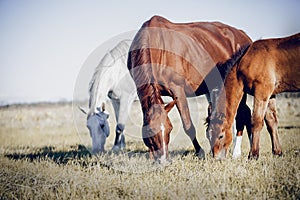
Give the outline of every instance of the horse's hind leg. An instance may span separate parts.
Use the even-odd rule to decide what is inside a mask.
[[[278,123],[276,109],[276,101],[275,96],[271,96],[270,100],[269,101],[268,106],[265,117],[265,121],[267,128],[268,131],[270,135],[272,143],[272,152],[274,155],[278,155],[280,156],[282,155],[282,151],[281,146],[279,141],[278,132]]]
[[[187,101],[185,93],[183,89],[184,88],[178,87],[177,90],[173,90],[176,99],[176,105],[181,117],[184,129],[186,133],[190,138],[192,142],[196,152],[196,154],[199,158],[203,158],[205,157],[205,153],[204,151],[199,144],[196,137],[196,131],[191,119]]]
[[[111,101],[115,112],[115,116],[117,123],[116,129],[116,133],[114,145],[112,149],[114,151],[119,151],[120,149],[118,143],[119,139],[120,131],[122,132],[124,128],[123,126],[118,124],[119,113],[120,109],[120,101],[119,99],[115,99],[111,98]]]

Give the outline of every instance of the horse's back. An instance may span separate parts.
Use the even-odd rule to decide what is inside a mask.
[[[299,81],[300,73],[300,33],[287,37],[271,39],[267,39],[255,41],[249,48],[241,60],[238,66],[239,74],[243,76],[246,81],[244,82],[248,83],[248,87],[251,88],[254,82],[269,82],[275,85],[274,94],[279,93],[285,91],[294,91],[295,88],[300,88],[300,79]]]
[[[160,16],[153,16],[152,18],[144,23],[136,37],[141,40],[134,41],[134,45],[142,45],[138,48],[142,48],[145,44],[157,49],[165,48],[166,50],[179,51],[178,47],[183,50],[191,47],[188,41],[192,41],[192,44],[202,46],[203,50],[208,52],[215,62],[221,62],[222,59],[228,59],[232,54],[243,46],[246,46],[251,43],[251,39],[247,36],[245,32],[220,22],[203,22],[181,23],[174,23]],[[142,41],[143,43],[136,43]],[[171,47],[175,47],[172,50]]]
[[[195,91],[202,82],[207,74],[215,67],[217,63],[225,63],[236,52],[241,48],[250,44],[251,40],[244,32],[235,28],[219,22],[204,22],[182,23],[173,23],[162,17],[158,16],[154,16],[149,20],[144,23],[139,31],[136,35],[131,46],[128,61],[128,66],[129,70],[138,66],[155,63],[159,66],[166,66],[171,67],[174,72],[185,79],[185,80],[189,86],[190,84]],[[158,73],[159,69],[146,69],[154,75],[153,77],[161,77]],[[147,76],[145,73],[135,73],[140,75]]]
[[[264,66],[269,66],[267,65],[273,66],[273,70],[280,70],[284,67],[286,69],[290,67],[300,67],[300,65],[296,65],[300,58],[300,33],[287,37],[282,38],[266,39],[259,40],[252,43],[247,51],[241,60],[239,67],[240,69],[247,68],[251,70],[255,71],[254,67],[260,65],[260,68],[266,70]]]
[[[146,21],[142,26],[142,28],[157,28],[172,29],[172,30],[184,33],[190,36],[202,37],[207,39],[207,36],[211,36],[215,37],[223,34],[224,38],[217,38],[217,40],[220,40],[225,39],[230,37],[231,36],[227,34],[234,34],[235,37],[240,37],[241,39],[245,39],[249,41],[250,39],[245,33],[244,31],[235,28],[223,23],[215,21],[216,22],[201,22],[179,23],[174,23],[160,16],[153,16],[150,20]]]

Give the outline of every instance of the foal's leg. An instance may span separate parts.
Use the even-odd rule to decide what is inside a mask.
[[[205,157],[205,153],[204,151],[199,144],[196,137],[196,131],[191,119],[187,101],[185,93],[183,89],[184,88],[179,87],[178,86],[176,90],[173,90],[174,92],[175,97],[177,98],[176,105],[181,117],[184,129],[186,133],[190,138],[192,142],[196,152],[196,154],[199,158],[203,158]]]
[[[251,111],[249,107],[248,107],[246,103],[247,98],[247,94],[245,93],[244,93],[242,100],[239,105],[236,116],[236,127],[237,135],[236,140],[234,146],[233,154],[233,158],[237,158],[241,156],[241,149],[243,130],[246,125],[248,136],[251,134]],[[251,141],[250,144],[251,146]]]
[[[267,126],[267,129],[270,135],[272,143],[272,152],[274,155],[278,155],[280,156],[282,155],[282,151],[281,146],[279,141],[278,132],[278,123],[276,111],[276,101],[275,96],[271,96],[270,100],[269,101],[268,106],[265,117],[265,122]]]
[[[269,99],[271,95],[267,95],[271,93],[272,92],[268,92],[266,88],[262,86],[257,88],[254,94],[254,102],[252,120],[252,143],[250,152],[248,158],[250,159],[255,158],[253,159],[258,159],[259,155],[259,143],[260,135],[261,129],[262,131],[264,117],[266,112]]]

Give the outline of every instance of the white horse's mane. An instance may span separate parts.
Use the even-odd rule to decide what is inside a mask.
[[[105,92],[99,90],[100,82],[105,74],[104,72],[109,68],[113,67],[116,60],[120,58],[125,57],[127,58],[127,54],[132,40],[126,39],[118,43],[114,48],[107,52],[101,60],[97,67],[96,67],[93,75],[91,80],[89,84],[89,93],[90,97],[89,102],[89,108],[97,106],[96,104],[101,92]],[[106,96],[108,94],[101,94]]]

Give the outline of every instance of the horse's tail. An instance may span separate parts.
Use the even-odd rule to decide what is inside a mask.
[[[251,44],[250,43],[246,45],[241,47],[236,53],[231,56],[231,58],[224,63],[220,64],[217,65],[218,69],[219,70],[223,80],[225,80],[226,77],[233,67],[237,64],[238,64],[249,48]]]

